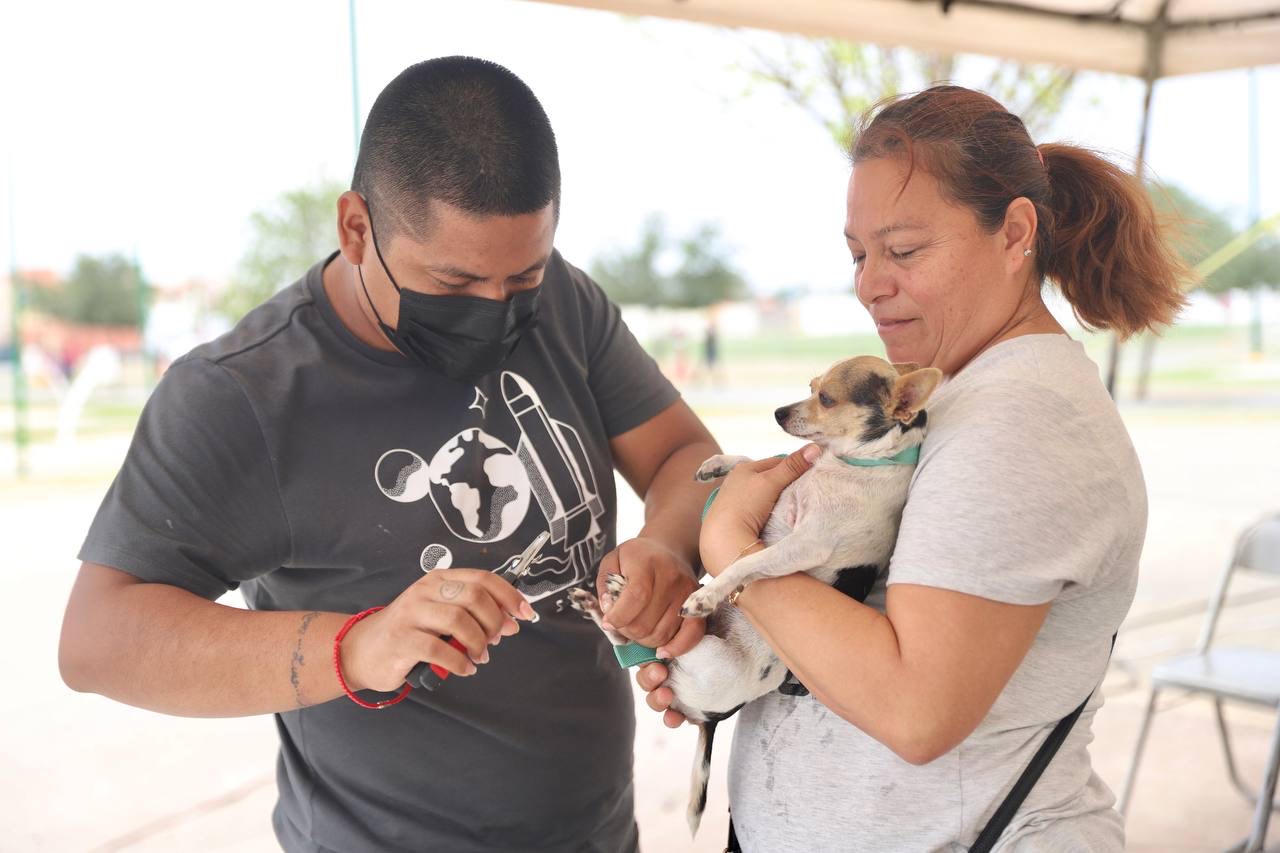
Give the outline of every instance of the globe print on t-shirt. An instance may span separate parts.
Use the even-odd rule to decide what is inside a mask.
[[[387,450],[375,462],[374,475],[381,494],[398,503],[414,503],[429,497],[449,535],[470,543],[486,543],[504,541],[520,528],[534,500],[558,549],[546,548],[521,583],[522,590],[536,600],[588,579],[602,553],[605,538],[599,522],[604,511],[593,472],[576,429],[552,417],[531,382],[518,374],[504,370],[498,381],[506,411],[491,406],[488,396],[477,387],[474,401],[467,409],[477,411],[483,427],[464,428],[445,441],[426,462],[424,455],[406,448]],[[424,571],[454,566],[453,547],[437,535],[421,551],[419,564]],[[511,433],[512,445],[491,433],[504,427]],[[526,543],[513,543],[512,554],[503,568]]]
[[[520,523],[527,512],[530,494],[528,478],[513,450],[499,439],[475,428],[461,431],[440,448],[428,466],[428,478],[431,497],[444,522],[457,537],[475,542],[486,542],[507,537]]]

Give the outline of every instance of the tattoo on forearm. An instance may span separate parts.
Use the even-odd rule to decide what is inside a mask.
[[[305,663],[303,651],[304,638],[312,621],[320,615],[317,610],[304,615],[299,626],[296,644],[290,664],[290,680],[294,690],[297,707],[302,708],[311,705],[302,697],[299,670]]]
[[[443,599],[448,600],[452,600],[460,594],[464,586],[460,581],[449,580],[442,583],[440,589],[440,594]]]

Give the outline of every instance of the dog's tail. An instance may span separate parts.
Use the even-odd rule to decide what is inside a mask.
[[[697,750],[692,771],[690,797],[687,813],[687,820],[692,836],[696,836],[706,806],[712,753],[715,732],[718,720],[712,719],[697,724],[699,733]]]

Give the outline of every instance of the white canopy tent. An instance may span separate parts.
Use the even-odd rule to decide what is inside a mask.
[[[1150,78],[1280,63],[1280,3],[1275,0],[781,0],[543,0],[566,5],[604,9],[622,13],[677,18],[724,26],[754,28],[951,53],[977,53]]]
[[[974,53],[1140,77],[1147,83],[1137,156],[1137,170],[1143,169],[1152,97],[1156,82],[1163,77],[1280,63],[1280,0],[540,0],[549,3],[694,21],[721,26],[754,28],[947,53]],[[1118,340],[1114,338],[1106,384],[1114,395],[1119,352]]]

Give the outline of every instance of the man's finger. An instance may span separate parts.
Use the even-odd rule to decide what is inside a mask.
[[[642,665],[636,672],[636,683],[646,692],[653,690],[662,684],[667,678],[669,673],[665,664],[658,662]]]
[[[705,634],[706,623],[705,619],[693,618],[685,618],[674,636],[657,650],[659,658],[668,659],[677,658],[691,650],[702,638]]]
[[[626,587],[606,613],[605,622],[619,630],[625,628],[640,615],[648,604],[653,592],[653,575],[651,571],[640,571],[628,577]]]
[[[678,728],[687,720],[684,716],[673,710],[668,709],[664,712],[663,721],[665,726],[673,729]]]
[[[655,711],[666,711],[675,697],[671,689],[666,687],[660,687],[646,694],[646,702],[651,709]]]

